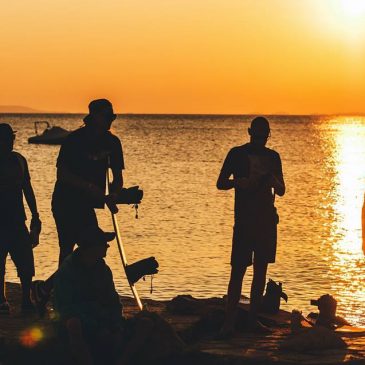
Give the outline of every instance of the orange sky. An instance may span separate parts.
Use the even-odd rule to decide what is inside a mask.
[[[365,0],[102,0],[25,0],[2,2],[0,16],[0,105],[22,105],[48,111],[85,112],[90,99],[102,97],[110,98],[118,112],[133,113],[365,113]]]

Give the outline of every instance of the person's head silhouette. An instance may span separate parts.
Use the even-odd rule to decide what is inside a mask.
[[[113,121],[114,121],[118,115],[114,114],[113,107],[110,101],[106,99],[97,99],[92,101],[91,101],[88,107],[89,109],[89,113],[83,120],[86,126],[92,129],[99,134],[99,133],[103,133],[109,130]]]
[[[250,136],[250,142],[255,145],[258,146],[265,146],[269,137],[270,137],[270,126],[268,121],[266,118],[259,116],[261,117],[257,117],[252,120],[250,128],[248,128],[248,132]]]
[[[15,137],[15,132],[9,124],[5,123],[1,123],[0,126],[0,155],[9,153],[13,150]]]
[[[79,244],[79,249],[83,257],[88,259],[86,260],[91,263],[95,262],[105,257],[106,257],[106,253],[109,246],[108,242],[114,240],[116,236],[114,232],[105,232],[100,228],[96,226],[90,226],[84,228],[84,230],[80,232],[78,246]]]

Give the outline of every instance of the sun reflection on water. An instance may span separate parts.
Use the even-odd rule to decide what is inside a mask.
[[[334,203],[335,219],[332,226],[333,255],[331,259],[331,271],[329,277],[335,296],[338,301],[341,314],[347,315],[347,309],[352,308],[352,318],[348,318],[356,324],[364,313],[363,308],[358,306],[354,308],[354,298],[365,300],[364,282],[365,278],[364,270],[365,264],[362,248],[361,219],[361,214],[365,185],[365,125],[355,118],[347,118],[335,124],[334,145],[335,150],[333,155],[336,174],[335,181]],[[332,278],[339,278],[337,281]]]
[[[337,228],[342,233],[342,237],[338,244],[342,253],[355,254],[362,254],[361,229],[361,211],[364,191],[365,163],[364,157],[365,153],[364,132],[364,127],[355,125],[342,125],[339,129],[336,138],[337,149],[336,153],[337,165],[337,193],[338,197],[334,208],[338,213],[340,220]]]

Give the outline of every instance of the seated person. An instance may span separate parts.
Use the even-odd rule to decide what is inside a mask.
[[[112,272],[104,260],[108,246],[108,242],[115,238],[115,234],[103,232],[100,228],[92,226],[86,229],[80,234],[79,247],[65,259],[56,274],[54,284],[54,306],[59,322],[61,330],[66,334],[72,354],[78,364],[94,364],[95,358],[105,363],[128,364],[151,331],[152,323],[147,319],[142,318],[137,321],[127,320],[122,316],[122,307],[113,282]],[[106,356],[110,357],[107,361]]]

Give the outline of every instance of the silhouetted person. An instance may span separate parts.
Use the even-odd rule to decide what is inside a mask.
[[[123,176],[124,162],[121,142],[117,136],[113,135],[110,131],[112,123],[116,118],[116,114],[114,114],[112,104],[106,99],[93,100],[89,105],[89,113],[84,119],[85,125],[70,134],[61,146],[57,162],[57,179],[52,200],[52,209],[57,229],[60,249],[59,264],[73,251],[75,244],[77,244],[80,231],[87,226],[99,226],[94,208],[104,208],[105,203],[113,213],[118,211],[113,193],[123,187]],[[36,304],[41,313],[44,309],[53,285],[53,275],[45,282],[39,281],[33,282],[32,293]],[[106,180],[106,174],[109,164],[112,170],[113,178],[110,195],[105,196]]]
[[[41,229],[41,223],[37,209],[36,201],[33,189],[31,184],[29,171],[26,159],[19,153],[13,151],[15,136],[14,132],[9,124],[2,123],[0,126],[0,313],[9,313],[10,309],[5,294],[5,267],[7,255],[10,253],[12,259],[16,267],[22,286],[22,312],[25,313],[35,311],[30,299],[30,289],[32,278],[34,275],[34,261],[32,249],[39,243],[39,236]],[[25,223],[26,217],[23,200],[23,193],[25,197],[32,216],[30,228],[32,228],[30,234]]]
[[[136,321],[125,320],[122,314],[122,307],[113,282],[112,272],[104,260],[109,246],[108,241],[115,239],[115,234],[103,232],[100,228],[94,226],[85,228],[81,234],[78,242],[79,246],[75,251],[64,260],[55,276],[54,285],[54,304],[60,326],[60,331],[65,333],[73,355],[78,364],[93,364],[96,356],[101,363],[111,364],[127,364],[151,332],[152,322],[146,319],[140,319]]]
[[[274,204],[275,195],[283,196],[285,192],[285,186],[282,171],[281,159],[278,153],[265,147],[270,134],[269,122],[263,117],[256,117],[248,130],[251,142],[231,149],[226,158],[217,181],[217,189],[224,190],[235,189],[235,212],[231,259],[231,274],[228,289],[228,297],[225,322],[221,330],[223,336],[230,335],[234,330],[235,317],[242,288],[242,283],[247,267],[253,264],[253,279],[251,287],[250,308],[250,327],[254,330],[264,328],[257,320],[257,313],[260,307],[265,284],[268,264],[275,262],[278,218]]]

